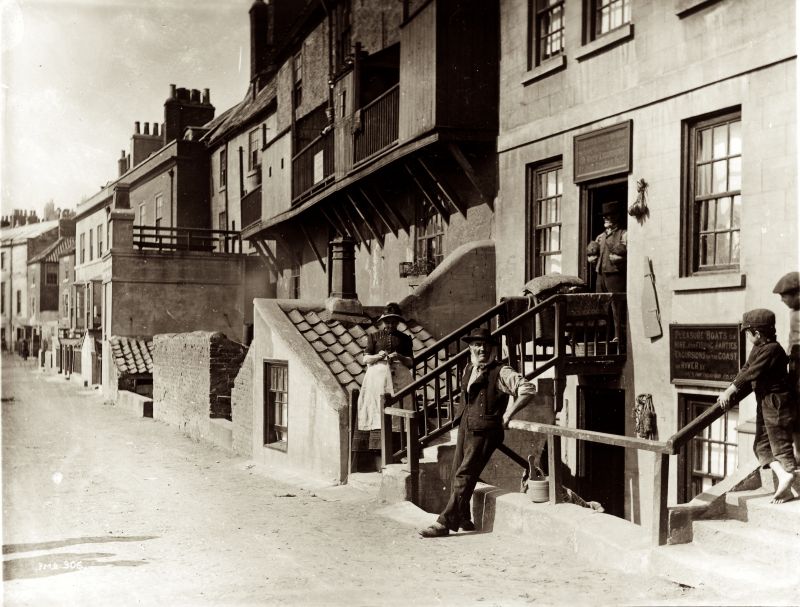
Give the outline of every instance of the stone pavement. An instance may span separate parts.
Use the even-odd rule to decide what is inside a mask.
[[[252,463],[188,439],[171,426],[125,413],[101,398],[99,391],[45,374],[9,355],[2,360],[2,430],[4,599],[7,606],[78,605],[416,605],[700,604],[707,597],[663,580],[626,575],[598,563],[579,562],[569,548],[551,542],[546,545],[497,533],[461,534],[437,540],[422,540],[414,531],[419,517],[385,516],[398,508],[378,503],[372,494],[350,487],[303,487],[273,478]]]

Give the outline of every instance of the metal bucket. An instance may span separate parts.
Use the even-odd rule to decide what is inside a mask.
[[[537,503],[549,502],[549,481],[547,477],[542,480],[528,480],[528,491],[531,501]]]

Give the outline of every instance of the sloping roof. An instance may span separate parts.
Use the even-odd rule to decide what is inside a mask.
[[[35,238],[48,231],[58,228],[58,220],[51,220],[32,224],[28,224],[12,228],[3,228],[0,232],[0,242],[5,245],[22,243],[31,238]]]
[[[271,79],[253,99],[252,88],[248,90],[246,97],[239,103],[204,125],[209,131],[201,139],[211,144],[222,137],[227,133],[243,126],[254,116],[263,110],[276,99],[277,90],[275,79]]]
[[[360,388],[365,372],[365,366],[363,362],[363,351],[367,343],[367,331],[361,325],[347,325],[335,320],[324,321],[318,314],[321,310],[303,311],[293,308],[285,311],[291,321],[330,369],[342,386],[348,390]],[[417,354],[437,341],[420,325],[413,320],[399,323],[398,329],[413,337],[413,353]]]
[[[122,375],[149,373],[152,374],[153,370],[153,363],[152,359],[153,343],[152,338],[135,338],[112,336],[110,340],[112,355],[118,371]]]
[[[60,257],[75,250],[75,236],[68,236],[60,238],[40,253],[28,261],[29,265],[34,263],[43,262],[58,262]]]

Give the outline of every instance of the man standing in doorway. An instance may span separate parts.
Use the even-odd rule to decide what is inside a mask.
[[[621,204],[615,201],[603,203],[602,211],[604,230],[594,241],[595,246],[590,245],[587,260],[594,265],[598,275],[596,289],[597,293],[626,293],[627,237],[627,230],[619,226],[620,222]],[[621,316],[619,306],[615,301],[612,307],[614,322],[614,342],[619,341]]]

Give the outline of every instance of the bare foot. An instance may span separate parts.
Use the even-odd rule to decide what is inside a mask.
[[[778,485],[772,499],[770,501],[771,503],[780,504],[789,501],[795,497],[791,489],[791,485],[795,474],[789,473],[779,475]]]

